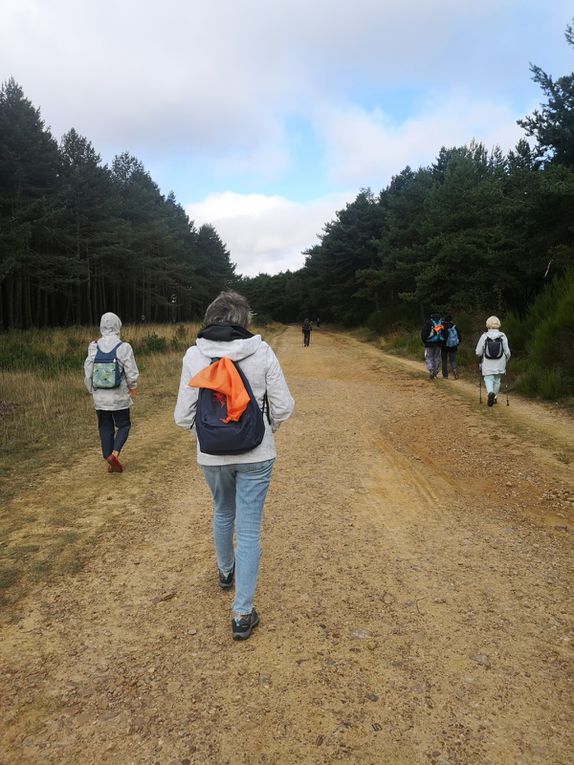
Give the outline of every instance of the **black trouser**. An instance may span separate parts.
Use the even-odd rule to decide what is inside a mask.
[[[457,348],[452,348],[441,346],[442,375],[443,378],[448,378],[448,363],[450,360],[450,366],[453,372],[456,372],[457,368]]]
[[[130,414],[129,408],[114,411],[100,410],[96,410],[100,438],[103,457],[106,459],[114,451],[120,452],[127,439],[131,425]]]
[[[310,342],[310,338],[311,332],[310,330],[308,331],[303,331],[304,341],[304,347],[305,347],[309,346]]]

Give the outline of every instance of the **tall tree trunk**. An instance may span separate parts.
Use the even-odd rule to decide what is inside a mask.
[[[29,275],[25,275],[23,279],[23,319],[25,328],[33,327],[31,295],[31,284]]]
[[[14,295],[14,326],[19,329],[23,328],[22,305],[22,276],[21,271],[17,271]]]

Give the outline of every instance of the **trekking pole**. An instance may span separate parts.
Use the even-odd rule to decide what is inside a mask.
[[[479,373],[479,403],[482,404],[482,377],[480,367],[479,365],[478,375]]]
[[[506,373],[505,375],[505,384],[506,402],[507,406],[509,406],[508,386],[508,381]]]

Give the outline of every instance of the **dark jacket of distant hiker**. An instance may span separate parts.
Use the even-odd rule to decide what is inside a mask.
[[[447,347],[448,330],[454,326],[458,339],[459,345],[462,341],[462,336],[459,330],[458,326],[456,326],[455,322],[451,321],[446,321],[445,319],[444,324],[444,328],[443,333],[444,337],[443,346],[451,350],[456,350],[456,346],[452,347]]]
[[[439,347],[442,345],[442,341],[429,341],[428,339],[431,334],[433,326],[433,320],[436,322],[441,322],[441,315],[433,312],[423,325],[421,332],[421,340],[425,346],[430,348]],[[444,337],[444,331],[443,334]]]

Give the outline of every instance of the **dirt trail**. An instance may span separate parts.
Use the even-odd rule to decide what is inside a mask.
[[[513,401],[511,407],[479,408],[475,390],[463,381],[427,382],[421,366],[400,362],[342,335],[315,330],[310,349],[302,349],[300,332],[291,328],[275,344],[297,404],[295,417],[278,433],[279,456],[266,509],[257,604],[262,623],[246,644],[230,641],[229,596],[217,588],[211,548],[209,498],[186,434],[170,425],[172,401],[164,401],[156,419],[135,429],[126,454],[127,470],[99,498],[89,496],[99,477],[90,454],[67,473],[58,471],[18,500],[22,508],[49,503],[50,492],[67,491],[87,524],[95,503],[107,504],[119,517],[81,572],[33,592],[20,607],[18,620],[4,625],[0,655],[2,708],[1,763],[69,763],[263,765],[366,763],[465,765],[567,765],[573,750],[572,520],[574,515],[573,422],[533,403]],[[160,444],[156,459],[143,459]]]

